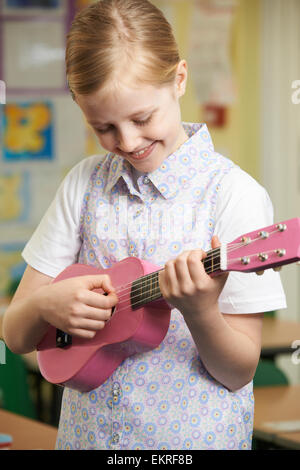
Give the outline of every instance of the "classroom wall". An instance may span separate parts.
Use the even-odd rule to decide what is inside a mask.
[[[60,182],[69,169],[86,156],[101,151],[91,130],[86,126],[81,112],[71,99],[66,88],[63,60],[64,35],[76,9],[87,4],[90,0],[67,0],[63,3],[54,0],[53,4],[63,5],[63,9],[58,12],[57,19],[49,19],[37,29],[36,15],[28,8],[0,10],[2,31],[0,38],[0,79],[7,79],[7,107],[1,106],[0,191],[0,297],[8,294],[13,281],[17,282],[26,267],[19,254],[51,201]],[[226,107],[226,123],[220,127],[209,127],[217,151],[228,157],[259,180],[260,138],[260,104],[259,100],[260,48],[260,0],[237,0],[232,26],[229,50],[232,66],[232,75],[236,88],[234,101]],[[17,105],[16,109],[11,108],[12,116],[29,107],[44,124],[43,135],[48,141],[47,153],[36,158],[28,140],[21,157],[18,153],[18,134],[24,140],[21,129],[10,121],[10,126],[5,111],[10,104]],[[156,0],[152,1],[165,11],[173,25],[183,58],[188,58],[190,25],[193,18],[195,5],[193,0]],[[47,40],[52,41],[53,63],[45,61],[44,70],[33,64],[32,71],[22,67],[13,51],[14,46],[20,52],[18,42],[24,42],[25,51],[34,49],[41,63],[47,55],[43,54],[43,43]],[[182,101],[183,121],[204,121],[204,108],[197,98],[195,90],[195,81],[191,72],[186,94]],[[3,145],[9,129],[13,137],[8,145]],[[35,109],[31,106],[36,102],[42,102],[41,107]],[[30,18],[33,22],[31,35],[28,31]],[[10,5],[8,0],[0,5]],[[33,146],[38,142],[34,137]],[[49,74],[46,68],[49,64]]]
[[[228,119],[225,126],[220,128],[211,127],[210,130],[216,149],[232,160],[255,178],[260,180],[260,166],[259,162],[260,156],[260,83],[261,9],[260,0],[238,0],[233,24],[231,48],[230,53],[232,59],[233,73],[237,89],[236,101],[228,107],[227,112]],[[181,49],[182,57],[186,57],[188,50],[188,45],[187,41],[190,22],[193,14],[193,1],[176,1],[177,37]],[[195,95],[192,75],[189,81],[186,95],[182,101],[183,119],[188,120],[202,121],[203,117],[202,107],[198,105]]]

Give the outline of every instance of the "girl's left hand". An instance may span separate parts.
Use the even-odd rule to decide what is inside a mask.
[[[228,272],[214,277],[209,276],[205,271],[202,261],[207,255],[203,250],[199,249],[198,250],[186,251],[182,253],[175,259],[167,262],[164,269],[159,274],[159,285],[164,298],[184,315],[200,315],[203,317],[214,309],[218,308],[218,299],[228,277]],[[219,247],[220,243],[217,236],[212,237],[212,249]]]

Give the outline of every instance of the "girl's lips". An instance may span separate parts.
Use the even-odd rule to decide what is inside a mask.
[[[132,152],[127,154],[128,157],[135,160],[141,160],[147,158],[151,153],[156,143],[157,142],[153,142],[150,146],[146,147],[139,152]]]

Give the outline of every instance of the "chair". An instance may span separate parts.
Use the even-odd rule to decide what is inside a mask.
[[[33,399],[30,392],[30,386],[28,380],[29,379],[27,366],[22,357],[13,353],[5,346],[5,363],[0,365],[0,408],[31,418],[36,419],[36,411]],[[6,296],[12,298],[20,282],[21,278],[14,278],[9,284],[6,291]]]
[[[22,357],[12,353],[7,347],[6,350],[5,364],[0,364],[0,407],[8,411],[34,419],[36,418],[36,412],[33,400],[30,394],[30,388],[28,382],[28,375],[26,365]]]
[[[287,385],[289,383],[287,378],[283,371],[279,368],[276,365],[272,360],[266,359],[260,359],[255,375],[253,379],[253,384],[254,388],[266,386]],[[254,438],[252,440],[252,449],[255,450],[266,449],[270,449],[269,444],[265,444],[264,442]]]
[[[286,376],[282,370],[277,367],[275,363],[271,360],[267,359],[261,359],[258,364],[255,375],[253,379],[253,387],[265,386],[284,385],[288,385],[288,380]]]

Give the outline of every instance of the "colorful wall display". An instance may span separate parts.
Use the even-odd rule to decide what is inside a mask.
[[[34,15],[39,15],[44,13],[56,15],[64,15],[69,7],[68,3],[73,3],[73,0],[2,0],[0,7],[2,14],[9,15],[27,15],[31,17]]]
[[[11,223],[23,223],[28,221],[30,205],[30,175],[28,171],[22,172],[6,172],[0,174],[0,225]]]
[[[61,0],[6,0],[5,3],[6,6],[12,8],[25,8],[29,9],[34,8],[48,9],[52,8],[57,8],[61,5]]]
[[[64,59],[66,34],[76,11],[76,0],[0,0],[0,74],[1,90],[0,117],[0,297],[7,294],[8,287],[21,276],[25,268],[25,264],[21,256],[22,249],[49,206],[62,179],[65,175],[65,167],[70,168],[85,156],[85,138],[86,128],[80,111],[76,107],[70,96],[66,83]]]
[[[86,156],[98,153],[104,153],[91,129],[86,123],[81,111],[71,98],[66,81],[64,59],[67,33],[76,12],[92,3],[95,0],[0,0],[0,84],[4,83],[6,90],[6,100],[0,98],[0,285],[7,284],[7,279],[14,274],[14,263],[17,271],[22,262],[20,254],[21,250],[50,204],[65,173]],[[177,40],[186,59],[190,48],[197,68],[197,63],[203,64],[207,57],[194,52],[198,47],[196,35],[203,4],[216,3],[216,0],[180,0],[152,0],[164,13],[174,28]],[[189,88],[183,102],[183,120],[187,117],[186,108],[188,108],[188,119],[199,120],[199,107],[202,97],[191,93]],[[199,79],[191,63],[191,74],[194,87],[198,91],[195,82]],[[225,70],[227,58],[223,49],[220,58]],[[227,17],[223,17],[223,22],[227,28]],[[5,290],[0,288],[0,297]],[[234,4],[234,0],[228,0],[229,4]],[[195,13],[194,23],[190,24]]]
[[[22,276],[26,266],[20,254],[25,244],[26,243],[11,242],[13,243],[0,243],[0,297],[5,296],[11,291],[13,284],[17,284]]]
[[[36,160],[51,160],[54,158],[53,149],[53,121],[52,116],[53,112],[51,102],[26,102],[22,103],[11,103],[4,106],[2,121],[3,135],[3,161]]]

